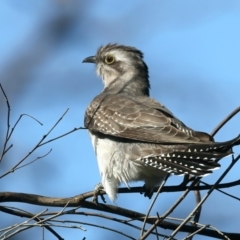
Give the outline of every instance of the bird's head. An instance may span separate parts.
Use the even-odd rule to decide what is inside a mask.
[[[126,46],[114,44],[109,44],[99,48],[96,55],[85,58],[82,62],[92,63],[96,63],[97,74],[102,78],[104,85],[104,91],[108,91],[116,93],[124,92],[128,94],[135,95],[149,95],[149,91],[150,85],[148,79],[148,68],[143,60],[143,56],[142,52],[137,49],[133,47]]]

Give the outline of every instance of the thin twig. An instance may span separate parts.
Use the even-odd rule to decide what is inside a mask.
[[[16,127],[24,115],[25,116],[26,116],[33,119],[34,120],[42,126],[43,124],[38,120],[32,116],[27,114],[21,114],[17,120],[12,128],[10,133],[8,137],[8,141],[10,139]]]
[[[74,130],[70,130],[70,131],[59,136],[51,139],[47,141],[40,144],[39,147],[44,146],[42,145],[48,144],[48,143],[56,140],[72,133],[73,132],[80,130],[84,130],[87,129],[83,127],[79,127],[77,128],[72,129]]]
[[[240,198],[228,193],[227,193],[224,191],[218,188],[218,185],[216,189],[216,190],[220,192],[225,195],[237,200],[240,201]],[[207,186],[211,187],[213,185],[210,185],[202,181],[200,181],[201,183],[206,185]],[[240,185],[240,182],[238,179],[237,183],[239,181],[239,184],[237,185]]]
[[[33,119],[39,123],[40,125],[44,125],[42,123],[35,118],[27,114],[21,114],[19,118],[14,125],[11,131],[10,130],[10,117],[11,109],[9,101],[7,96],[1,84],[0,83],[0,88],[4,96],[7,106],[8,111],[7,114],[7,128],[4,143],[1,155],[0,156],[0,162],[2,161],[3,157],[9,149],[14,145],[11,144],[7,149],[7,144],[12,135],[13,132],[15,128],[19,122],[22,117],[23,116],[27,116]]]
[[[40,146],[41,146],[41,144],[45,138],[49,135],[62,119],[65,116],[69,109],[67,109],[63,114],[53,126],[41,139],[31,151],[23,158],[13,167],[11,167],[13,168],[2,175],[1,174],[0,178],[2,178],[9,174],[10,173],[14,172],[17,167],[27,158]]]
[[[185,191],[171,207],[168,211],[164,212],[166,213],[162,215],[159,219],[154,222],[154,223],[150,228],[140,239],[141,240],[142,240],[146,239],[156,226],[160,223],[174,210],[187,195],[190,191],[191,188],[197,183],[200,178],[200,177],[196,178],[195,178],[191,184],[188,190],[187,188]]]
[[[209,227],[213,229],[220,235],[227,240],[232,240],[222,232],[216,228],[210,225]]]
[[[199,220],[200,219],[201,211],[202,207],[201,209],[201,206],[195,214],[193,219],[193,223],[190,224],[195,225],[196,225],[196,224]],[[201,195],[199,190],[195,190],[194,193],[195,197],[196,205],[200,203],[199,202],[201,201]],[[188,240],[192,240],[194,235],[191,233],[189,233],[187,238]],[[197,181],[196,186],[199,186],[199,182],[198,183]]]
[[[150,213],[158,197],[158,196],[167,180],[169,176],[169,173],[165,179],[164,179],[159,187],[157,192],[155,196],[150,205],[144,220],[143,223],[143,225],[140,233],[140,237],[143,236],[143,233],[145,230],[146,221],[149,216]]]
[[[192,237],[206,228],[210,226],[208,225],[204,225],[206,226],[203,226],[196,231],[190,234],[185,238],[182,240],[188,240],[192,239]]]
[[[28,212],[24,210],[16,208],[17,207],[12,207],[0,206],[0,210],[7,213],[17,216],[23,217],[24,216],[34,220],[37,221],[41,220],[42,219],[38,217],[41,216],[42,216],[45,211],[46,213],[47,209],[41,212],[42,213],[37,215],[39,216],[37,216],[34,214]],[[63,240],[63,238],[56,232],[50,227],[46,227],[46,229],[50,232],[56,237],[60,240]],[[9,228],[10,229],[12,226]]]
[[[25,164],[16,168],[15,171],[19,169],[27,166],[28,165],[29,165],[38,160],[45,157],[51,153],[52,149],[50,149],[47,153],[43,155],[36,158],[28,163]]]
[[[189,220],[196,212],[200,206],[204,203],[211,193],[216,187],[216,185],[220,183],[221,181],[227,174],[238,160],[240,157],[240,155],[238,158],[234,159],[233,160],[229,166],[219,178],[216,182],[212,187],[202,199],[199,203],[188,216],[178,227],[175,231],[171,233],[169,240],[171,240],[177,233]]]
[[[0,83],[0,87],[5,99],[7,106],[8,111],[7,116],[7,131],[6,131],[4,143],[1,155],[0,156],[0,162],[2,161],[6,148],[8,140],[8,138],[10,127],[10,113],[11,109],[10,106],[7,96],[1,84]]]
[[[5,150],[3,153],[4,156],[13,146],[13,144],[12,144],[6,149]]]
[[[7,239],[13,236],[19,232],[23,231],[24,230],[32,227],[32,226],[20,228],[21,229],[17,229],[17,228],[21,227],[22,226],[35,218],[36,218],[47,210],[44,210],[39,213],[33,216],[27,220],[19,224],[13,225],[11,229],[10,227],[10,229],[6,231],[1,235],[0,236],[1,239]],[[7,236],[8,232],[12,232],[12,233]],[[16,229],[15,231],[13,232],[14,229]]]
[[[240,111],[240,106],[238,107],[233,111],[221,122],[219,124],[212,132],[210,135],[213,136],[215,136],[218,131],[233,117]]]
[[[95,227],[104,229],[117,233],[130,239],[137,240],[133,237],[132,237],[129,235],[123,232],[117,230],[113,228],[111,228],[101,225],[85,222],[80,222],[81,224]],[[71,228],[75,228],[83,230],[82,227],[76,226],[69,226],[61,225],[51,224],[48,226],[54,227],[58,227]],[[73,223],[76,221],[70,221]],[[64,221],[64,223],[66,222],[68,221]],[[43,226],[45,225],[44,223]]]

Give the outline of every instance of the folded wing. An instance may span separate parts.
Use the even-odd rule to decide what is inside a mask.
[[[181,122],[173,116],[165,109],[161,110],[161,104],[158,109],[156,104],[151,103],[147,104],[148,101],[140,102],[125,95],[118,94],[116,95],[109,95],[100,99],[95,99],[94,106],[90,105],[85,117],[85,126],[92,131],[120,138],[144,142],[169,144],[188,143],[211,142],[209,135],[201,132],[196,132],[189,128],[188,128]]]

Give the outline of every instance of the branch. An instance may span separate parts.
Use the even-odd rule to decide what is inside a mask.
[[[212,137],[216,135],[216,134],[226,123],[240,111],[240,106],[233,111],[221,122],[219,124],[212,132],[210,135],[212,136]]]
[[[69,207],[78,207],[101,211],[119,215],[122,216],[139,221],[144,222],[145,214],[111,205],[105,204],[96,204],[92,202],[86,201],[85,199],[94,195],[91,191],[87,193],[78,195],[71,198],[53,198],[37,195],[20,193],[6,192],[4,193],[0,193],[0,202],[19,202],[32,204],[36,205],[56,207],[64,207],[67,203]],[[157,224],[160,228],[175,230],[179,225],[167,221],[163,221]],[[219,234],[212,230],[204,229],[199,234],[207,236],[215,237],[216,238],[220,238]],[[181,231],[186,232],[193,232],[198,231],[199,227],[186,225],[181,228]],[[224,232],[230,239],[240,239],[240,234]],[[153,224],[158,220],[158,217],[154,218],[148,218],[146,223]],[[67,214],[74,214],[75,211],[70,210]],[[22,216],[28,217],[30,216],[23,212]],[[0,205],[0,211],[4,211],[2,207]]]
[[[81,129],[86,129],[82,127],[76,128],[75,128],[72,130],[57,137],[51,139],[45,142],[43,142],[49,135],[59,123],[63,118],[65,116],[69,109],[67,109],[57,121],[53,126],[40,140],[31,151],[16,164],[11,169],[0,176],[0,178],[2,178],[18,169],[22,167],[23,166],[19,166],[22,162],[26,160],[35,150],[44,145],[50,142],[54,141],[67,135],[71,133]],[[15,123],[14,128],[16,125],[20,120],[23,115],[21,115],[18,120],[16,124]],[[33,162],[49,154],[44,154],[46,155],[37,158],[36,160],[32,161]],[[5,148],[4,146],[4,151],[3,154],[5,154],[6,153],[8,149],[6,151]],[[9,138],[4,142],[6,143],[9,139]],[[29,164],[30,163],[23,165],[25,166]],[[34,118],[37,121],[41,124],[39,121]],[[7,144],[3,145],[5,146]],[[25,113],[24,115],[26,115]],[[11,133],[12,135],[12,132]]]
[[[185,189],[189,189],[189,186],[180,185],[177,185],[173,186],[164,186],[161,191],[162,192],[181,192],[187,190]],[[216,190],[233,187],[236,186],[240,185],[240,179],[237,180],[232,182],[231,182],[219,184],[216,186]],[[131,187],[131,189],[125,188],[120,188],[118,189],[118,193],[138,193],[142,191],[142,187]],[[214,185],[208,184],[206,185],[202,186],[195,186],[190,189],[191,191],[202,190],[209,190]],[[153,192],[157,192],[158,188],[159,187],[155,187]],[[202,181],[200,181],[204,184],[207,184]]]
[[[172,232],[169,239],[172,239],[183,226],[190,220],[193,215],[195,215],[198,210],[210,195],[211,193],[221,181],[227,174],[238,160],[240,157],[239,155],[238,158],[234,159],[233,160],[229,166],[223,173],[216,182],[207,193],[197,205],[185,220],[175,229],[173,233]]]
[[[90,191],[76,196],[75,197],[65,198],[56,198],[43,196],[32,194],[21,193],[15,192],[0,192],[0,202],[19,202],[31,204],[35,205],[50,206],[56,207],[61,206],[62,206],[67,202],[65,201],[70,201],[69,205],[70,207],[75,206],[85,200],[94,196],[94,191]],[[192,191],[199,190],[209,190],[214,185],[194,186],[190,189],[190,187],[181,185],[176,185],[178,186],[164,186],[161,191],[162,192],[180,192],[189,189]],[[118,193],[138,193],[142,191],[142,187],[132,187],[131,189],[125,188],[120,188],[118,189]],[[238,185],[240,185],[240,179],[235,181],[227,183],[224,183],[216,185],[216,189],[220,189],[232,187]],[[105,194],[104,190],[103,192],[102,190],[101,194]],[[158,187],[153,190],[157,191]]]
[[[1,84],[0,83],[0,88],[4,96],[7,106],[8,111],[7,118],[7,130],[6,132],[4,144],[0,158],[0,162],[1,162],[5,152],[6,152],[6,148],[8,140],[9,133],[10,127],[10,111],[11,111],[9,102],[6,94]]]
[[[0,211],[13,215],[17,216],[24,217],[27,215],[28,215],[28,219],[27,222],[28,222],[33,219],[34,220],[38,222],[38,221],[43,220],[38,216],[41,215],[47,210],[45,210],[38,214],[35,214],[35,215],[25,211],[22,211],[10,209],[6,207],[0,206]],[[32,226],[28,226],[20,229],[18,229],[14,232],[12,232],[13,231],[14,228],[18,228],[23,225],[26,225],[23,223],[19,224],[18,224],[11,227],[9,229],[11,233],[11,235],[8,235],[7,238],[8,238],[20,232],[21,231],[25,230],[31,227],[33,227],[33,224]],[[49,226],[45,226],[47,230],[48,230],[55,236],[60,240],[63,240],[63,238],[58,234]],[[8,232],[4,232],[4,235],[6,238],[6,233]]]

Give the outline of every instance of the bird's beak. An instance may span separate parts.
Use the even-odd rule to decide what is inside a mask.
[[[95,56],[91,56],[86,58],[81,62],[84,63],[96,63],[96,57]]]

